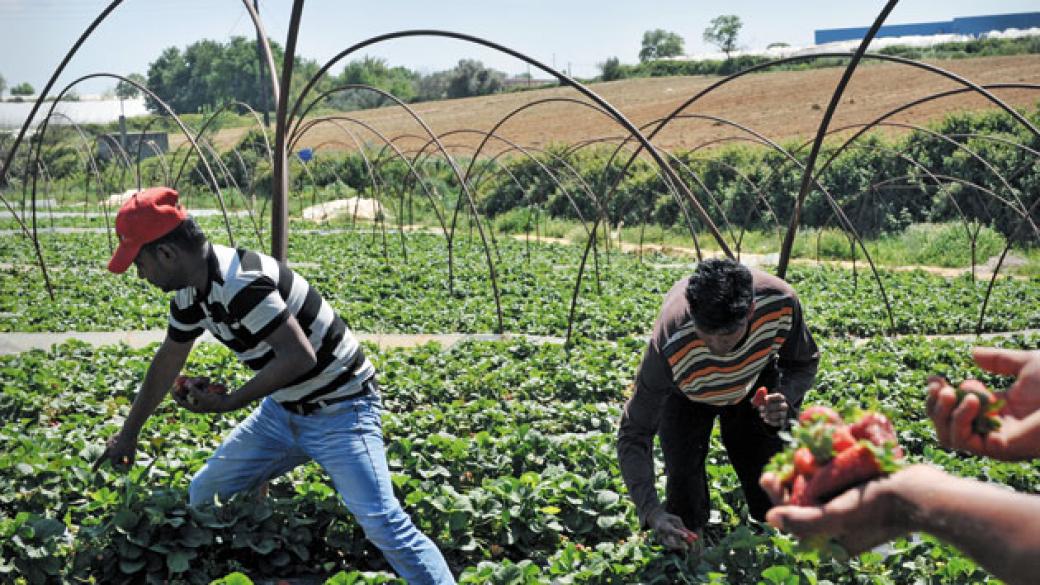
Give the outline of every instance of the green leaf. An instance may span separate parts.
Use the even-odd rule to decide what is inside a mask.
[[[614,505],[619,501],[620,496],[615,492],[607,490],[599,490],[596,496],[597,502],[600,506],[607,507]]]
[[[190,561],[196,557],[196,552],[193,550],[174,550],[166,558],[166,562],[167,566],[172,573],[181,573],[190,570]]]
[[[253,581],[245,575],[237,571],[227,575],[224,577],[212,582],[211,585],[253,585]]]
[[[270,538],[265,538],[258,543],[251,541],[249,546],[255,551],[263,555],[266,555],[276,549],[278,545],[274,539]]]
[[[774,565],[762,571],[762,577],[770,583],[781,585],[785,583],[792,575],[791,571],[787,566],[779,565]]]
[[[115,526],[122,531],[127,532],[133,529],[137,524],[139,520],[139,516],[134,512],[128,509],[124,508],[117,512],[113,520]]]
[[[120,571],[125,574],[130,575],[137,573],[146,566],[147,562],[144,558],[134,559],[124,559],[126,558],[120,559],[119,564]]]

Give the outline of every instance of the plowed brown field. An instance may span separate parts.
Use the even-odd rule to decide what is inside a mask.
[[[775,141],[812,138],[843,71],[842,67],[801,71],[783,71],[748,75],[716,90],[687,109],[687,113],[720,117],[739,123]],[[937,75],[901,64],[862,64],[853,77],[832,120],[831,128],[866,123],[914,99],[961,86]],[[526,147],[543,147],[551,143],[574,143],[625,134],[616,123],[590,108],[570,103],[551,103],[530,107],[504,124],[497,134]],[[643,125],[670,113],[684,101],[720,78],[700,76],[634,79],[594,84],[588,87],[608,101],[636,125]],[[582,97],[567,87],[481,97],[414,104],[414,109],[436,134],[461,129],[488,131],[512,110],[537,100],[555,97]],[[1040,54],[931,62],[976,83],[1040,83]],[[749,135],[719,121],[688,119],[674,122],[653,141],[663,149],[689,149],[720,138]],[[423,144],[425,132],[404,109],[394,107],[345,114],[372,126],[388,138],[413,135],[396,143],[402,150],[415,149]],[[892,121],[919,125],[956,111],[988,109],[994,106],[980,96],[961,94],[920,105],[895,116]],[[345,121],[338,126],[326,123],[308,132],[298,145],[329,149],[353,149],[354,141],[343,128],[351,130],[359,140],[379,145],[382,141],[360,126]],[[1040,90],[993,90],[996,95],[1013,106],[1032,107],[1040,100]],[[444,138],[445,144],[458,147],[460,155],[479,143],[480,135],[458,134]],[[220,133],[217,141],[224,147],[235,143],[246,130],[230,129]],[[504,143],[492,141],[490,153],[507,147]],[[897,133],[905,130],[890,128],[885,133]]]

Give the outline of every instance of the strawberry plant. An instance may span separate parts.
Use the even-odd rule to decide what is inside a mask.
[[[386,351],[365,347],[381,373],[388,460],[397,496],[417,524],[436,541],[461,583],[679,583],[862,582],[930,582],[936,574],[950,584],[984,583],[990,577],[962,554],[931,539],[897,540],[890,548],[841,563],[795,547],[793,539],[749,520],[738,480],[723,453],[717,429],[706,464],[714,513],[705,529],[701,556],[666,553],[639,526],[616,464],[616,424],[646,340],[627,337],[614,342],[584,340],[568,352],[558,345],[523,342],[466,342],[447,349],[432,345]],[[187,481],[246,410],[215,416],[195,415],[166,400],[141,432],[137,463],[127,475],[104,466],[93,474],[89,468],[128,410],[154,348],[94,347],[72,341],[49,350],[0,357],[0,526],[0,582],[208,582],[217,578],[263,580],[303,576],[321,581],[370,583],[391,582],[383,557],[367,541],[319,467],[309,463],[272,482],[269,499],[258,503],[250,493],[195,510],[186,506]],[[806,445],[796,462],[803,476],[817,466],[817,454],[829,440],[830,455],[893,438],[910,461],[930,461],[954,473],[1028,490],[1040,483],[1040,465],[996,462],[956,456],[938,447],[931,424],[921,416],[928,376],[936,371],[960,378],[975,376],[996,389],[1007,388],[1007,380],[975,371],[966,342],[876,338],[864,343],[820,337],[822,361],[818,381],[806,401],[842,410],[891,413],[891,432],[881,420],[865,416],[842,428],[833,412],[808,406],[802,412]],[[251,375],[223,347],[203,344],[194,351],[184,371],[235,387]],[[1006,347],[1035,347],[1040,339],[1035,336],[1003,339]],[[810,432],[814,425],[835,427],[827,434]]]

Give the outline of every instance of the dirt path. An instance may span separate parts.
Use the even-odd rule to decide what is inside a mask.
[[[695,248],[656,244],[643,244],[642,253],[655,252],[670,256],[689,258],[690,262],[682,262],[670,264],[651,264],[657,268],[692,268],[697,256]],[[972,273],[970,267],[954,268],[920,265],[897,266],[879,265],[884,270],[907,272],[918,270],[938,276],[953,278]],[[757,267],[777,265],[779,253],[761,254],[741,253],[739,259],[744,264]],[[792,264],[836,267],[848,269],[853,269],[852,261],[834,260],[817,260],[809,258],[793,258]],[[574,244],[569,239],[538,236],[530,236],[531,239],[545,243]],[[979,280],[987,280],[993,276],[992,270],[985,265],[978,265],[975,274]],[[624,253],[639,254],[640,245],[621,241],[621,248]],[[720,250],[703,250],[705,257],[725,257]],[[854,265],[861,270],[869,270],[869,265],[864,261],[859,261]],[[513,234],[513,239],[524,240],[529,236]],[[1026,276],[1014,275],[1013,278],[1027,280]],[[618,242],[614,241],[611,245],[616,251]]]
[[[162,342],[167,332],[163,329],[151,330],[107,332],[69,332],[63,333],[41,332],[16,332],[0,333],[0,355],[10,355],[36,349],[49,350],[52,346],[74,339],[85,342],[95,347],[119,344],[125,344],[136,349]],[[446,333],[432,334],[406,334],[360,333],[354,334],[360,341],[373,343],[381,349],[408,348],[437,342],[445,351],[465,341],[503,341],[523,339],[535,344],[564,344],[564,338],[510,333],[502,334],[485,333],[481,334]],[[1018,335],[1031,335],[1040,334],[1040,328],[1020,331],[977,334],[927,335],[923,337],[928,340],[949,339],[968,341],[988,340]],[[207,331],[199,340],[204,343],[218,343]],[[869,342],[871,338],[853,338],[853,342],[857,347]],[[890,338],[912,337],[909,335],[897,335]],[[645,340],[649,336],[639,336]]]
[[[151,330],[103,332],[18,332],[0,333],[0,355],[8,355],[36,349],[46,350],[55,345],[74,339],[82,341],[96,347],[119,344],[125,344],[135,349],[162,342],[166,334],[166,329]],[[447,349],[461,342],[468,341],[504,341],[514,339],[523,339],[536,344],[563,344],[564,338],[518,334],[465,334],[461,333],[425,334],[354,333],[359,341],[372,343],[381,349],[414,347],[433,342]],[[219,343],[207,332],[200,337],[200,343]]]

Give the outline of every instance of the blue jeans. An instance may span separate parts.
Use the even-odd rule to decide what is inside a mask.
[[[432,541],[417,529],[394,496],[384,449],[380,416],[381,404],[378,395],[371,394],[354,400],[334,404],[306,416],[288,412],[269,396],[241,423],[232,431],[191,481],[188,495],[191,506],[212,502],[215,494],[224,499],[235,493],[256,488],[264,481],[282,474],[311,459],[319,463],[329,475],[347,507],[363,529],[368,539],[380,549],[396,572],[411,584],[442,584],[455,582],[443,557]]]

